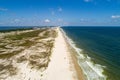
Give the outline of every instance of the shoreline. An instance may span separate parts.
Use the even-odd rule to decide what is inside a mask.
[[[67,46],[70,56],[72,59],[72,64],[73,64],[77,74],[78,80],[86,80],[86,78],[83,72],[81,67],[79,66],[77,58],[77,54],[75,54],[76,52],[72,47],[68,41],[67,40],[66,35],[60,27],[60,30],[62,33]]]
[[[62,33],[63,33],[65,38],[66,38],[67,41],[66,41],[70,50],[71,50],[72,54],[70,54],[74,57],[72,57],[74,61],[75,59],[75,63],[76,63],[78,68],[81,68],[79,69],[78,70],[82,69],[81,70],[83,74],[82,74],[84,78],[84,80],[91,80],[95,79],[98,80],[96,79],[101,80],[106,80],[106,77],[103,73],[102,75],[103,70],[103,66],[98,64],[96,64],[94,65],[91,61],[91,59],[88,55],[87,58],[90,60],[88,61],[82,61],[85,60],[86,56],[85,58],[84,55],[80,54],[79,53],[83,50],[81,49],[76,47],[76,46],[72,40],[71,41],[71,37],[70,39],[63,30],[64,29],[61,29]],[[77,71],[79,72],[81,71]]]
[[[57,29],[58,35],[55,40],[53,51],[51,56],[51,60],[47,69],[47,73],[46,78],[48,80],[85,80],[83,75],[82,70],[79,66],[79,64],[77,62],[77,58],[76,58],[74,53],[73,55],[73,52],[70,48],[65,38],[63,33],[62,32],[59,27],[55,28]]]

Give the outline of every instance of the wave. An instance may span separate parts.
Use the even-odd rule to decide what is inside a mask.
[[[77,54],[78,63],[79,65],[82,69],[84,74],[87,79],[88,80],[106,80],[107,76],[103,74],[105,66],[103,66],[99,64],[95,64],[88,55],[86,57],[83,53],[83,50],[77,47],[76,46],[76,45],[73,41],[73,40],[68,37],[65,32],[62,28],[60,28],[61,32],[65,35],[64,36],[67,40],[70,45],[75,51]]]

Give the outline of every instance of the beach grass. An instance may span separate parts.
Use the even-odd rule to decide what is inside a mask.
[[[43,70],[47,69],[48,65],[50,61],[50,58],[54,44],[54,40],[57,36],[57,33],[55,29],[49,28],[45,28],[43,29],[35,29],[29,30],[15,31],[0,33],[4,36],[0,36],[0,79],[6,78],[6,80],[9,75],[9,77],[11,76],[18,75],[18,73],[22,68],[23,67],[19,68],[19,67],[26,64],[27,63],[26,67],[23,68],[28,68],[36,70],[45,71]],[[20,75],[23,73],[19,74]]]
[[[16,55],[21,52],[21,50],[19,51],[14,51],[10,53],[0,54],[0,59],[11,58],[11,57]]]
[[[20,40],[25,38],[29,38],[38,36],[39,33],[45,31],[45,29],[42,29],[38,30],[34,30],[32,31],[19,34],[17,34],[17,31],[15,35],[8,35],[4,37],[12,40]]]

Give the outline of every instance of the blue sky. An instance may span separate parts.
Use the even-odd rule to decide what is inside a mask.
[[[0,0],[0,26],[34,26],[51,25],[55,25],[66,26],[70,25],[75,26],[96,26],[94,25],[101,26],[120,26],[120,0]]]

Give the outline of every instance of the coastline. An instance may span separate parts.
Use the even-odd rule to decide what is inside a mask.
[[[68,40],[67,42],[67,38],[66,35],[62,29],[60,28],[61,33],[62,33],[67,46],[70,56],[72,60],[72,64],[73,64],[76,71],[78,80],[86,80],[86,78],[81,67],[80,67],[78,63],[77,56],[76,52],[70,44]]]
[[[47,71],[46,79],[49,80],[54,80],[52,79],[57,80],[85,80],[81,69],[79,66],[79,64],[77,62],[77,58],[76,58],[74,53],[73,55],[73,52],[70,48],[68,43],[67,42],[67,41],[64,36],[65,36],[62,32],[58,26],[57,28],[58,35],[57,38],[55,40],[53,51],[52,55],[51,56],[51,60],[48,67],[46,73]]]
[[[83,47],[81,43],[85,41],[79,41],[79,39],[75,39],[71,34],[74,34],[73,29],[72,30],[66,29],[63,27],[52,27],[50,28],[39,28],[24,30],[17,30],[9,32],[0,32],[0,53],[1,51],[0,58],[0,80],[14,80],[12,79],[19,80],[50,80],[50,79],[54,80],[56,75],[56,80],[60,80],[58,78],[62,79],[63,80],[89,80],[104,80],[114,78],[117,80],[119,80],[119,77],[116,77],[117,74],[119,74],[119,72],[112,76],[111,77],[112,73],[108,73],[105,69],[108,69],[108,66],[97,64],[92,61],[92,57],[88,56],[89,55],[84,55],[84,51],[87,51],[86,47],[82,48]],[[60,36],[57,37],[57,32],[60,32],[60,35],[63,37],[58,39],[56,39]],[[53,63],[52,64],[51,68],[47,68],[49,67],[49,63]],[[116,70],[111,70],[109,71],[117,72],[117,68],[114,69]],[[81,35],[77,35],[77,34],[73,36],[75,36],[79,37]],[[55,49],[57,45],[57,52],[53,50],[55,50]],[[55,54],[56,56],[57,55],[55,59],[55,55],[53,60],[53,56]],[[80,30],[82,29],[78,28],[78,32]],[[46,53],[50,53],[48,55],[44,54]],[[54,69],[57,67],[58,70]],[[63,45],[61,47],[61,44],[65,44]],[[52,75],[52,78],[50,78],[51,76],[49,75]],[[30,34],[34,34],[35,35],[30,35]],[[109,74],[110,74],[110,76],[106,75]],[[77,45],[81,45],[81,47],[79,46]],[[97,47],[92,47],[94,48],[96,48]],[[56,37],[54,36],[55,34],[56,36]],[[92,48],[91,47],[87,47],[90,48]],[[59,54],[62,53],[62,55]],[[44,34],[47,33],[49,34]],[[83,33],[82,36],[84,35]],[[51,45],[46,45],[49,44]],[[66,66],[61,66],[64,65]],[[61,71],[59,70],[62,69]],[[55,43],[55,47],[54,45]],[[58,67],[59,65],[59,69]]]
[[[84,80],[94,80],[92,79],[99,80],[106,80],[106,75],[102,74],[104,70],[103,71],[104,66],[97,64],[93,64],[93,62],[92,62],[90,57],[89,56],[85,57],[82,53],[83,50],[77,47],[76,46],[76,45],[71,38],[70,38],[66,35],[66,31],[65,33],[63,29],[61,29],[62,33],[63,33],[65,38],[66,38],[66,41],[68,45],[69,50],[71,51],[71,55],[74,57],[72,57],[74,61],[75,59],[76,65],[77,63],[78,68],[81,68],[81,70],[83,74],[82,74],[84,78]]]

